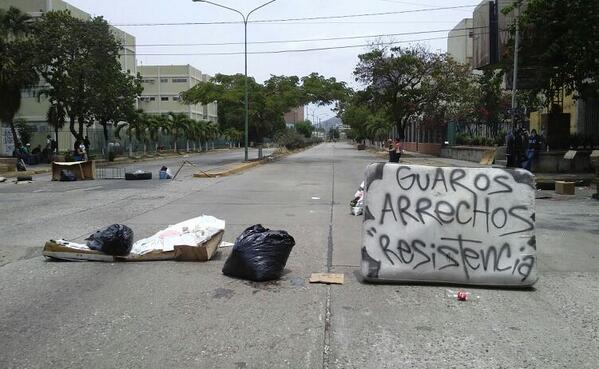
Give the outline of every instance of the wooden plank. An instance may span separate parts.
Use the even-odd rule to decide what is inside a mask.
[[[494,162],[497,149],[492,149],[485,151],[481,159],[480,164],[485,165],[492,165]]]
[[[344,282],[344,274],[328,273],[312,273],[310,279],[310,283],[336,284],[343,284]]]

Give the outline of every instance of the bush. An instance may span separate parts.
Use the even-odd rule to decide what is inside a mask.
[[[322,142],[322,139],[315,137],[306,138],[301,134],[296,131],[291,129],[286,129],[288,130],[283,131],[276,136],[275,141],[281,146],[286,148],[289,150],[294,150],[317,144]]]

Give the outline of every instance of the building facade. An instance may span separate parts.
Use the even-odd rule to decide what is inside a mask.
[[[473,60],[473,36],[474,38],[473,22],[473,18],[465,18],[454,27],[448,34],[447,49],[447,53],[456,61],[462,64],[467,64],[472,66]]]
[[[24,120],[31,124],[36,133],[32,145],[45,144],[44,137],[50,130],[47,124],[47,112],[50,106],[48,100],[43,97],[39,98],[39,91],[44,88],[44,81],[40,81],[38,86],[22,91],[21,107],[15,118]],[[0,0],[0,9],[17,8],[33,17],[40,17],[47,12],[68,10],[73,17],[85,20],[92,19],[91,15],[61,0]],[[123,72],[133,75],[137,75],[136,46],[136,40],[134,36],[112,26],[111,31],[123,46],[120,62]],[[0,127],[0,155],[11,155],[13,148],[11,132],[7,127]],[[70,147],[71,134],[64,134],[64,139],[59,140],[61,148]]]
[[[285,123],[288,128],[292,128],[295,124],[299,122],[303,122],[305,119],[305,108],[304,106],[300,106],[295,108],[284,114],[284,117]]]
[[[149,66],[138,66],[138,71],[142,77],[143,93],[139,102],[139,108],[148,114],[166,114],[170,112],[179,113],[184,113],[190,118],[196,120],[203,120],[217,122],[218,116],[218,107],[216,102],[205,105],[199,104],[184,104],[181,99],[180,94],[188,90],[196,85],[200,82],[209,80],[211,76],[204,74],[199,70],[189,65],[153,65]]]

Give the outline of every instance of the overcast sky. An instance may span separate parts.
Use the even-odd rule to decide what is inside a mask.
[[[243,52],[243,45],[185,46],[143,46],[153,44],[183,44],[243,42],[243,24],[155,26],[124,26],[128,24],[237,21],[241,18],[238,14],[203,3],[195,3],[190,0],[65,0],[71,4],[93,15],[101,15],[111,23],[135,36],[137,41],[138,64],[148,65],[159,64],[189,64],[208,74],[222,73],[226,74],[243,73],[243,55],[143,55],[148,54],[187,54],[233,52]],[[248,24],[248,41],[282,41],[444,30],[452,29],[462,18],[470,17],[477,0],[278,0],[253,14],[251,20],[280,19],[348,15],[370,13],[408,11],[430,8],[473,5],[467,8],[324,20],[311,20]],[[295,75],[302,76],[314,72],[348,82],[353,87],[357,87],[352,74],[359,54],[368,50],[363,47],[332,50],[274,54],[248,55],[248,73],[261,82],[273,75]],[[249,44],[249,52],[303,49],[367,44],[375,39],[358,39],[262,44]],[[213,0],[219,3],[246,12],[266,2],[266,0]],[[404,41],[446,37],[448,32],[444,32],[395,36],[393,40]],[[446,39],[419,41],[433,51],[446,51]],[[315,115],[323,119],[334,115],[328,108],[318,108]],[[310,115],[314,108],[308,107]]]

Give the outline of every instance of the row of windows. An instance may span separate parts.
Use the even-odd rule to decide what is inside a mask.
[[[160,101],[166,102],[171,100],[174,101],[181,101],[181,97],[179,96],[170,96],[172,97],[166,96],[161,96],[160,99]],[[156,96],[141,96],[139,101],[146,102],[156,101]]]
[[[185,83],[189,82],[187,78],[173,78],[171,79],[172,83]],[[149,84],[155,84],[156,80],[155,78],[145,78],[141,80],[142,83]],[[160,83],[169,83],[169,78],[160,78]]]

